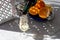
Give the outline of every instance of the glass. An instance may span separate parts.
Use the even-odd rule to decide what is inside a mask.
[[[27,15],[22,15],[20,18],[19,27],[21,31],[25,32],[29,29],[28,20]]]

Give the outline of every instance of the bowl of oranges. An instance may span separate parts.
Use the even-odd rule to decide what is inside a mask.
[[[36,20],[40,21],[38,20],[42,21],[47,20],[51,20],[54,14],[52,12],[52,6],[48,4],[46,4],[42,1],[37,1],[37,3],[33,6],[29,8],[29,15]],[[53,15],[52,16],[52,14],[53,14]]]

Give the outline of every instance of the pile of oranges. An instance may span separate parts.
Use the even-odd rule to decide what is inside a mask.
[[[40,17],[44,19],[48,17],[49,16],[51,11],[52,11],[52,9],[50,5],[44,3],[44,1],[40,0],[38,0],[36,4],[34,6],[30,7],[29,12],[31,15],[37,15],[38,13],[39,17]]]

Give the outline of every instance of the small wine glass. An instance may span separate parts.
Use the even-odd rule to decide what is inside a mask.
[[[25,33],[29,28],[28,21],[27,15],[23,15],[20,17],[19,28],[22,32],[23,30],[24,35]]]

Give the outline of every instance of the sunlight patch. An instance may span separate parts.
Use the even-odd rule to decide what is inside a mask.
[[[36,40],[32,37],[34,37],[34,34],[31,34],[25,33],[25,36],[23,33],[10,31],[2,30],[0,30],[0,40]]]

